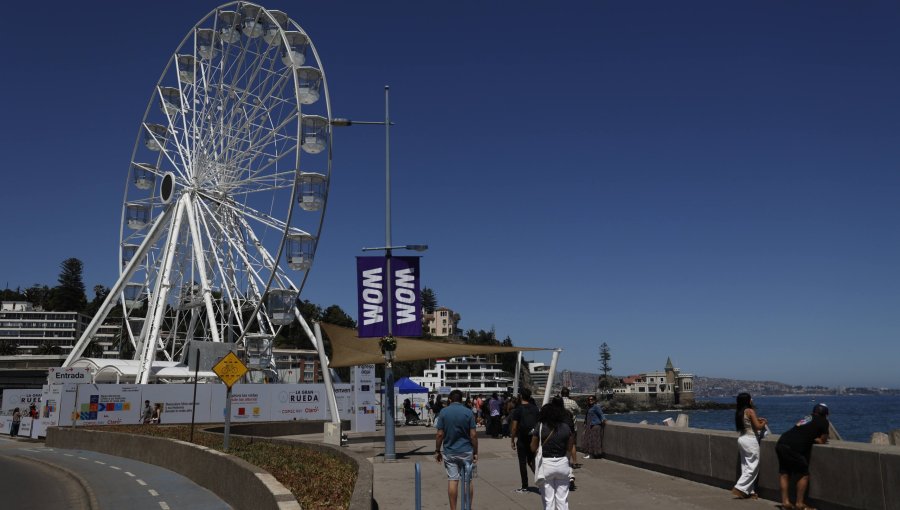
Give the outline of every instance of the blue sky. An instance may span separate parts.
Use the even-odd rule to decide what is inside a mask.
[[[815,1],[693,2],[264,2],[291,15],[311,36],[325,65],[335,115],[368,121],[383,118],[383,85],[391,85],[394,242],[430,244],[422,265],[424,284],[435,289],[440,303],[461,313],[463,329],[491,329],[521,345],[564,348],[559,368],[597,372],[598,344],[608,342],[615,374],[661,369],[668,356],[685,371],[707,376],[776,380],[796,384],[900,386],[900,201],[900,6],[891,2]],[[85,285],[114,284],[123,187],[138,126],[157,78],[181,39],[217,3],[160,1],[85,3],[24,2],[5,29],[3,97],[0,286],[54,285],[60,261],[72,255],[85,261]],[[318,255],[303,297],[355,311],[354,259],[361,247],[383,243],[383,131],[361,126],[337,131],[331,195]]]

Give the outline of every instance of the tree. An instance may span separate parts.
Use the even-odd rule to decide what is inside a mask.
[[[0,301],[26,301],[27,299],[24,293],[21,292],[21,289],[12,290],[8,288],[0,291]]]
[[[51,299],[54,291],[45,285],[35,284],[33,286],[25,290],[24,295],[27,301],[36,307],[46,310],[50,310]]]
[[[601,367],[601,371],[603,374],[599,382],[599,386],[601,389],[605,389],[609,387],[609,374],[611,371],[611,367],[609,363],[611,359],[610,349],[607,343],[603,342],[600,347],[599,352]]]
[[[83,311],[87,306],[87,299],[85,293],[85,288],[82,277],[83,264],[78,258],[69,258],[60,263],[61,271],[58,279],[59,285],[55,287],[50,302],[50,309],[57,311]]]
[[[340,326],[351,328],[356,328],[357,326],[356,321],[344,311],[338,305],[334,304],[326,308],[322,313],[321,322],[324,322]]]
[[[438,305],[437,297],[433,289],[428,287],[424,287],[421,292],[421,298],[423,311],[430,314],[434,313],[435,309]]]
[[[321,307],[307,300],[297,301],[297,306],[301,314],[308,323],[321,320],[322,315],[322,311]]]
[[[103,302],[107,297],[109,295],[110,289],[102,285],[95,285],[93,289],[95,295],[92,301],[89,303],[84,311],[87,315],[94,316],[99,310]]]

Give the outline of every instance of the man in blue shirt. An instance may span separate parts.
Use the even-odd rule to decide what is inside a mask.
[[[442,410],[437,419],[436,426],[437,430],[435,456],[437,462],[443,462],[448,475],[448,495],[451,510],[456,510],[460,477],[463,471],[470,478],[474,465],[478,459],[478,444],[475,419],[471,410],[462,404],[462,391],[454,390],[449,395],[450,405]],[[474,487],[470,481],[469,486],[469,505],[473,501]]]

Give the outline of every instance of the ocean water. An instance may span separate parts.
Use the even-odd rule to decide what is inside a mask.
[[[830,412],[829,419],[844,440],[868,443],[873,432],[889,432],[894,429],[900,429],[900,396],[872,395],[833,395],[829,396],[753,396],[758,416],[767,418],[772,432],[778,435],[788,430],[802,417],[809,414],[816,403],[820,402],[828,405]],[[693,428],[734,431],[734,410],[698,410],[696,411],[680,411],[690,416],[689,426]],[[639,412],[607,415],[609,420],[636,423],[646,420],[651,424],[659,424],[668,417],[675,419],[680,412],[675,410],[661,412]],[[710,398],[711,401],[733,403],[735,398]]]

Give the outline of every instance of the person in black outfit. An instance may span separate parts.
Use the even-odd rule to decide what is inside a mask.
[[[523,494],[528,492],[528,480],[526,468],[526,464],[534,471],[535,454],[531,450],[531,433],[538,420],[539,410],[531,396],[531,390],[524,388],[520,391],[521,402],[512,412],[510,417],[511,423],[511,428],[510,432],[512,447],[517,453],[521,482],[521,487],[515,491]]]
[[[539,424],[534,428],[530,447],[532,452],[542,451],[542,458],[541,465],[535,467],[542,476],[538,482],[544,505],[544,510],[559,510],[568,508],[568,496],[571,484],[570,480],[571,470],[569,459],[570,452],[573,446],[574,437],[569,426],[566,422],[568,413],[565,409],[561,397],[555,397],[540,409]]]
[[[814,406],[811,416],[807,416],[802,419],[792,428],[781,436],[776,445],[776,453],[778,458],[780,475],[779,479],[783,508],[789,510],[813,510],[805,504],[804,500],[809,480],[809,462],[813,444],[826,444],[829,432],[829,423],[827,418],[829,411],[826,405],[821,403]],[[792,505],[789,496],[789,487],[791,475],[799,477],[796,483],[796,503]]]

